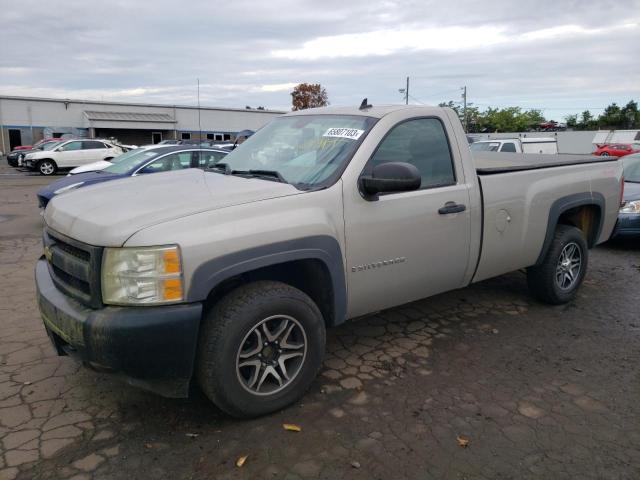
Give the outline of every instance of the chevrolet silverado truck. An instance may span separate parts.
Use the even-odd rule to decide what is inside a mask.
[[[133,177],[92,186],[55,197],[44,210],[44,254],[36,265],[37,296],[45,327],[58,353],[77,355],[88,367],[122,376],[128,383],[171,397],[185,397],[195,381],[216,406],[234,416],[256,416],[279,410],[302,396],[322,366],[326,329],[351,319],[524,268],[532,294],[546,303],[559,304],[573,300],[586,273],[589,248],[608,239],[615,225],[621,198],[622,167],[616,159],[588,156],[489,154],[472,159],[465,134],[455,112],[446,108],[403,106],[370,106],[364,101],[360,108],[322,108],[289,113],[272,121],[208,171],[193,169]]]

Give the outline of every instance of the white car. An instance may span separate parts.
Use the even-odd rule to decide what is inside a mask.
[[[68,169],[92,163],[98,161],[102,161],[109,160],[119,155],[124,151],[121,148],[103,140],[81,139],[74,139],[63,142],[51,150],[43,151],[39,151],[27,154],[24,161],[25,166],[30,169],[39,171],[43,175],[52,175],[56,173],[58,169]]]

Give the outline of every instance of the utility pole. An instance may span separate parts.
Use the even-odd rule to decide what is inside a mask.
[[[199,135],[199,142],[202,142],[202,135],[201,120],[200,99],[200,94],[199,77],[197,80],[197,95],[198,111],[198,115]]]
[[[465,133],[469,132],[468,131],[467,112],[467,86],[461,87],[462,91],[463,91],[462,95],[463,105],[463,124]]]
[[[409,76],[407,76],[406,81],[405,101],[405,104],[408,105],[409,95]]]

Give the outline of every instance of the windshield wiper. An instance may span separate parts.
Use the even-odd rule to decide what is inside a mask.
[[[215,170],[228,175],[233,175],[253,177],[262,178],[277,181],[281,183],[287,183],[286,181],[278,171],[272,170],[257,169],[243,170],[233,170],[227,163],[219,162],[208,167],[209,170]]]
[[[219,162],[214,164],[207,167],[207,169],[214,170],[220,170],[222,174],[223,173],[227,175],[231,174],[231,169],[227,163],[221,162]]]
[[[282,183],[287,183],[286,181],[278,171],[273,170],[253,169],[248,170],[231,170],[230,174],[234,175],[255,177],[267,179],[276,181]]]

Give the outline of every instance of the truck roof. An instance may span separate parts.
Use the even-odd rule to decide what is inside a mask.
[[[411,105],[375,105],[368,108],[362,109],[355,106],[332,106],[308,109],[290,112],[284,116],[329,114],[336,115],[345,115],[364,116],[377,118],[381,118],[390,113],[400,110],[419,110],[421,114],[425,115],[441,113],[444,107],[419,106]]]

